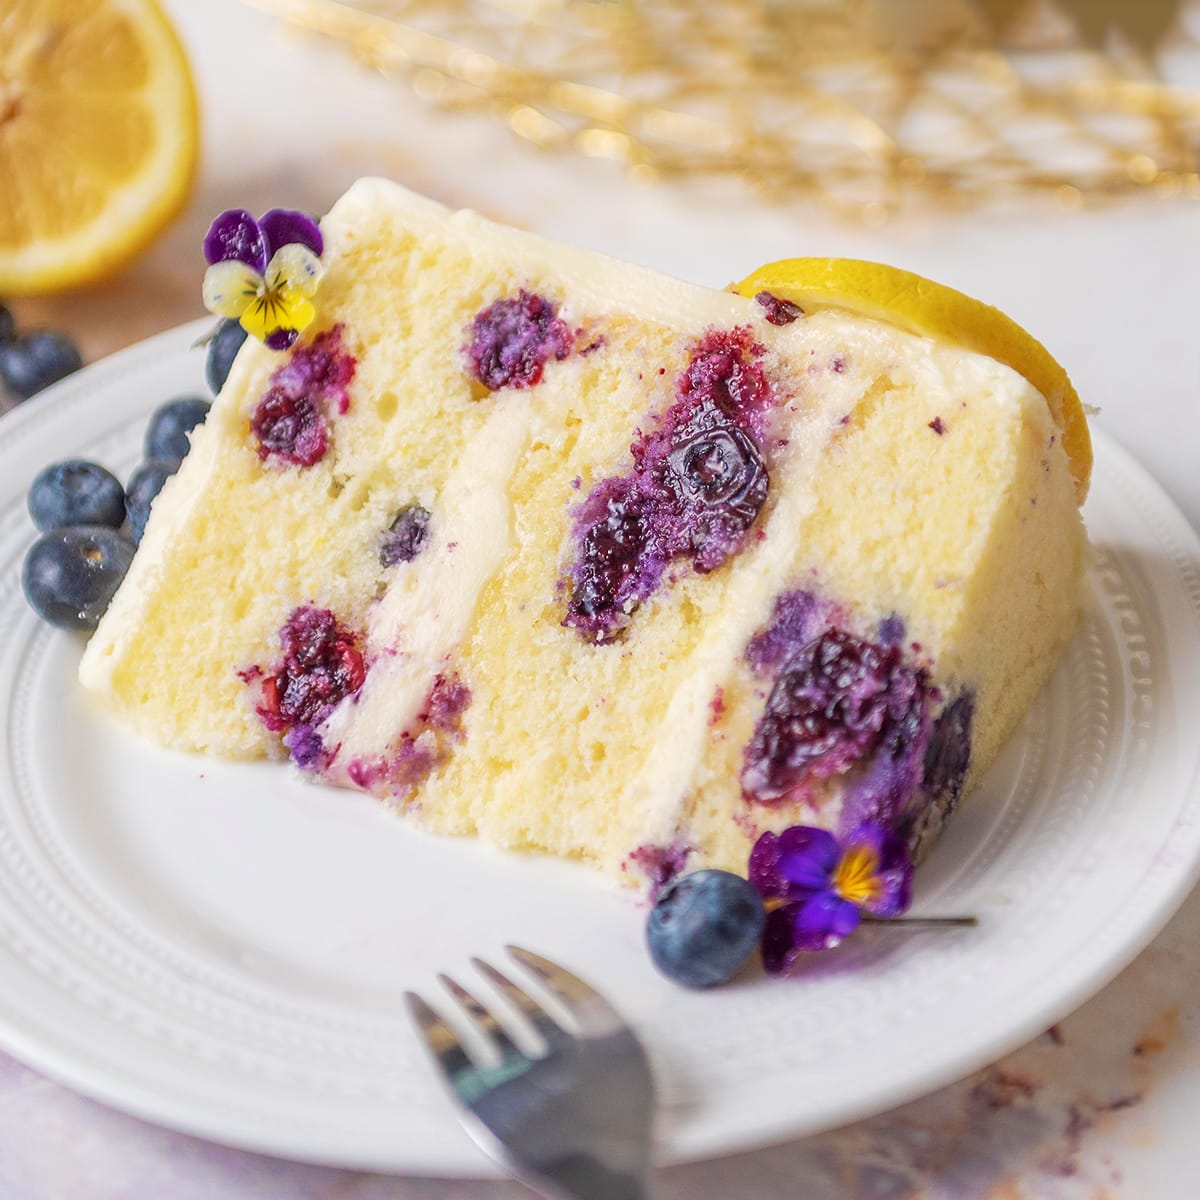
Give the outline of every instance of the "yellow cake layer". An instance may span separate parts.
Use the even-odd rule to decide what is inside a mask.
[[[180,472],[160,493],[130,574],[84,655],[80,679],[111,710],[165,745],[227,756],[283,756],[280,740],[259,718],[246,672],[279,659],[279,629],[298,605],[331,609],[348,628],[365,631],[366,683],[320,726],[324,744],[338,751],[314,773],[338,783],[363,782],[430,829],[583,858],[626,874],[638,848],[686,847],[689,863],[742,870],[755,832],[796,823],[837,825],[843,778],[814,781],[803,796],[771,806],[746,801],[739,778],[770,684],[747,667],[746,646],[770,621],[778,597],[803,589],[839,610],[841,623],[868,640],[884,619],[897,616],[944,703],[968,691],[975,699],[968,784],[984,770],[1046,680],[1076,621],[1087,546],[1059,433],[1043,397],[1020,375],[990,358],[843,312],[822,311],[777,328],[754,301],[689,285],[443,209],[386,181],[362,180],[323,219],[327,269],[317,299],[319,329],[337,327],[356,364],[348,412],[331,420],[331,453],[311,468],[263,461],[250,431],[250,416],[285,357],[253,343],[243,350]],[[630,469],[630,444],[676,401],[676,381],[707,332],[748,328],[772,391],[769,496],[739,554],[706,575],[678,563],[612,644],[599,645],[562,624],[577,539],[575,509],[600,481]],[[577,350],[548,365],[536,386],[486,391],[465,367],[463,347],[476,313],[521,289],[553,299]],[[471,693],[458,735],[440,737],[434,771],[416,784],[354,772],[349,764],[382,760],[416,730],[437,676],[458,678]],[[431,512],[430,541],[414,561],[382,568],[377,541],[398,510],[416,502]]]

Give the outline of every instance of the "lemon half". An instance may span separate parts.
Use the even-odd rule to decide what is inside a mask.
[[[193,80],[183,48],[156,0],[24,0],[0,7],[0,295],[33,295],[94,281],[116,270],[147,244],[179,210],[190,191],[198,154],[198,112]]]
[[[750,298],[763,291],[797,304],[806,312],[825,307],[844,309],[887,322],[915,334],[945,340],[993,358],[1013,368],[1042,393],[1059,428],[1076,487],[1077,499],[1081,505],[1087,494],[1094,457],[1085,412],[1065,370],[1036,339],[1000,310],[914,273],[870,261],[834,258],[795,258],[764,265],[731,289]]]

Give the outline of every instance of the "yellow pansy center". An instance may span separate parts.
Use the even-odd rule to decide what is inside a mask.
[[[836,866],[831,880],[834,891],[842,898],[858,906],[862,906],[879,898],[882,890],[878,874],[879,860],[873,849],[867,846],[851,846]]]
[[[259,274],[254,268],[237,260],[219,262],[209,267],[204,280],[204,301],[209,310],[225,318],[238,319],[250,335],[262,340],[277,330],[302,331],[313,321],[316,312],[311,299],[316,292],[322,272],[320,260],[309,248],[297,243],[290,243],[280,248],[273,256],[263,274]]]

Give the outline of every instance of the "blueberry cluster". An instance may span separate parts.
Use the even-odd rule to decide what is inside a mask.
[[[190,432],[204,421],[210,406],[208,401],[199,396],[186,396],[168,402],[155,410],[148,425],[143,441],[143,460],[130,476],[125,493],[125,504],[131,536],[135,544],[140,543],[149,515],[151,505],[168,478],[177,472],[188,451]]]
[[[758,358],[760,351],[744,330],[710,331],[693,348],[686,368],[676,381],[677,398],[649,431],[640,432],[630,447],[633,469],[601,480],[575,512],[577,545],[564,624],[596,642],[611,642],[619,636],[639,606],[655,592],[673,564],[687,560],[699,574],[717,570],[741,549],[768,496],[769,476],[762,448],[767,412],[774,399]]]
[[[28,551],[23,565],[22,582],[26,599],[40,618],[60,628],[89,631],[95,628],[124,577],[143,534],[152,503],[167,479],[178,470],[190,447],[189,433],[206,418],[211,402],[199,396],[183,396],[161,405],[151,416],[143,440],[143,459],[124,485],[104,466],[78,458],[47,465],[34,479],[27,498],[29,513],[41,534]],[[246,336],[236,322],[224,321],[208,344],[206,376],[215,393],[223,386],[235,356]],[[13,343],[11,316],[0,305],[0,374],[12,391],[3,351]]]
[[[895,746],[895,755],[918,739],[924,753],[931,690],[925,672],[906,663],[899,648],[867,641],[833,627],[795,649],[777,677],[746,753],[741,783],[748,798],[768,804],[783,800],[806,779],[842,775],[880,749]]]
[[[280,631],[281,661],[263,684],[263,700],[257,711],[268,728],[279,733],[300,725],[314,726],[320,724],[345,697],[358,691],[365,678],[365,665],[360,647],[361,637],[337,619],[332,611],[305,604],[294,610]]]
[[[350,402],[349,385],[355,376],[356,360],[343,347],[343,326],[338,324],[319,334],[310,342],[297,347],[270,378],[270,386],[251,414],[251,433],[257,441],[259,457],[277,466],[312,467],[325,456],[331,444],[331,419],[348,411]]]
[[[182,397],[160,406],[152,416],[144,438],[145,459],[133,472],[126,487],[106,468],[89,460],[71,459],[48,465],[34,478],[26,500],[30,514],[41,534],[27,553],[21,574],[25,597],[38,616],[61,629],[94,630],[128,570],[148,518],[151,503],[169,476],[177,471],[188,449],[188,433],[204,419],[210,405],[200,397]]]
[[[19,332],[11,312],[0,303],[0,385],[18,401],[23,401],[80,368],[83,360],[76,346],[62,334],[43,330]]]

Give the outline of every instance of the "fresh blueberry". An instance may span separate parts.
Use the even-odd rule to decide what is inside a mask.
[[[0,344],[10,342],[15,335],[15,321],[9,309],[0,302]]]
[[[223,319],[219,325],[215,334],[208,343],[206,366],[206,376],[208,384],[214,395],[220,392],[228,376],[237,353],[248,336],[238,321],[231,319]]]
[[[25,557],[22,573],[22,584],[27,601],[41,619],[60,628],[75,630],[91,630],[96,627],[123,579],[134,556],[134,546],[128,538],[112,529],[100,526],[71,526],[43,534],[32,546]]]
[[[20,400],[24,400],[82,367],[82,357],[72,342],[60,334],[48,331],[37,331],[19,335],[8,341],[0,340],[0,378],[9,391]]]
[[[762,897],[747,880],[730,872],[708,869],[679,876],[662,891],[650,914],[647,926],[647,943],[653,963],[666,977],[689,988],[704,988],[724,983],[735,975],[758,946],[766,918]]]
[[[147,427],[144,440],[144,459],[160,459],[181,464],[190,447],[188,435],[195,427],[204,421],[211,404],[201,397],[190,396],[176,399],[162,405],[155,410]]]
[[[150,459],[140,464],[130,477],[126,491],[125,505],[134,544],[139,544],[143,535],[153,501],[167,480],[177,469],[177,464],[170,460]]]
[[[125,520],[125,492],[119,480],[102,466],[86,460],[68,460],[47,466],[34,479],[27,497],[28,511],[39,530],[46,532],[72,525],[98,525],[118,529]]]

